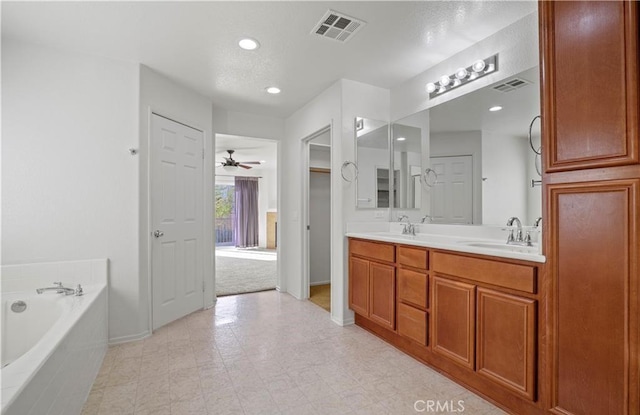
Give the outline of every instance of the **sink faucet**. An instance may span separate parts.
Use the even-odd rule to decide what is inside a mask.
[[[60,282],[54,282],[55,287],[40,288],[36,289],[37,294],[41,294],[46,291],[55,291],[60,294],[71,295],[72,295],[76,294],[76,290],[72,288],[63,287],[62,283]],[[81,292],[81,287],[80,290]]]
[[[506,226],[510,227],[515,225],[517,228],[516,236],[514,237],[513,229],[510,229],[507,241],[507,244],[519,243],[523,242],[522,227],[521,221],[516,217],[512,217],[508,219]]]
[[[424,215],[421,220],[421,222],[423,225],[428,218],[429,223],[431,223],[433,219],[430,215],[426,214],[428,215]]]
[[[534,223],[534,227],[537,228],[539,227],[542,220],[542,217],[538,217],[535,221]]]
[[[402,222],[405,218],[406,219],[406,223],[404,225],[402,233],[404,235],[411,235],[415,236],[415,225],[413,225],[410,221],[409,217],[403,214],[398,216],[398,222]]]

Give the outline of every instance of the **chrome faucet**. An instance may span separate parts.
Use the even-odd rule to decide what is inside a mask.
[[[424,215],[421,220],[421,222],[423,225],[428,218],[429,223],[431,223],[433,219],[430,215]]]
[[[537,228],[539,227],[542,220],[542,217],[538,217],[535,221],[534,223],[534,227]]]
[[[408,216],[403,214],[398,216],[398,222],[402,222],[405,218],[407,221],[404,225],[402,233],[404,235],[411,235],[415,236],[415,225],[411,224],[410,220]]]
[[[515,244],[523,242],[522,227],[521,221],[516,217],[512,217],[508,219],[506,226],[512,227],[514,223],[517,228],[516,236],[514,238],[514,230],[510,228],[507,243],[508,244]]]
[[[37,294],[41,294],[46,291],[54,291],[54,290],[59,294],[71,295],[78,294],[76,290],[72,288],[63,287],[62,282],[54,282],[55,287],[40,288],[36,289]],[[80,293],[82,291],[81,287],[80,289]]]

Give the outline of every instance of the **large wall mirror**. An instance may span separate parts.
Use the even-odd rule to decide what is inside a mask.
[[[390,179],[393,175],[390,171],[389,126],[388,122],[357,117],[355,121],[356,141],[356,163],[358,167],[357,190],[357,196],[356,207],[360,209],[367,208],[389,208],[394,199],[394,186],[390,185]]]
[[[393,206],[398,210],[417,213],[411,215],[413,220],[428,214],[432,223],[504,225],[509,217],[518,216],[525,224],[531,224],[542,214],[541,187],[531,185],[540,183],[539,162],[532,148],[538,149],[540,145],[540,122],[533,122],[531,146],[529,140],[529,128],[534,118],[540,114],[539,81],[538,66],[516,75],[393,123],[393,170],[399,174],[397,191],[399,203]],[[434,169],[438,178],[432,187],[420,182],[418,173],[426,168]]]

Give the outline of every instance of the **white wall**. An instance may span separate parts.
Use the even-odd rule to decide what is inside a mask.
[[[138,317],[141,313],[139,277],[138,242],[139,156],[132,157],[127,149],[138,146],[138,97],[139,67],[134,64],[46,48],[4,38],[2,44],[2,263],[9,264],[106,258],[110,258],[109,337],[114,338],[138,334],[144,329]]]
[[[140,325],[147,323],[147,330],[150,329],[149,313],[150,291],[150,262],[149,241],[151,230],[149,226],[148,185],[147,177],[149,150],[149,135],[150,117],[153,112],[203,131],[205,140],[204,184],[204,218],[203,222],[204,254],[205,307],[212,305],[215,301],[215,289],[213,238],[213,185],[214,181],[213,168],[214,149],[212,127],[212,106],[209,99],[177,84],[142,64],[140,71],[140,106],[139,113],[140,121],[140,151],[138,156],[140,168],[140,223]]]
[[[331,282],[331,259],[330,220],[331,198],[331,175],[326,173],[311,172],[309,178],[309,217],[310,230],[309,234],[310,250],[309,267],[310,285],[326,284]]]
[[[505,225],[508,219],[513,216],[518,216],[524,225],[528,217],[527,193],[529,188],[527,166],[523,161],[527,159],[528,144],[525,138],[505,135],[488,131],[482,131],[482,177],[486,179],[483,183],[483,206],[482,210],[483,218],[483,224],[498,225]]]
[[[284,135],[284,120],[280,118],[231,111],[213,106],[213,124],[215,133],[276,140],[281,140]]]
[[[310,167],[331,169],[331,156],[330,152],[331,150],[329,146],[321,146],[310,144],[309,163]],[[325,133],[330,137],[329,132]]]

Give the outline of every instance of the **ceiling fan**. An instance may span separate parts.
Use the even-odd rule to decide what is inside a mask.
[[[235,150],[227,150],[229,157],[223,157],[224,161],[219,162],[217,167],[222,167],[226,169],[232,168],[236,168],[241,167],[245,169],[251,169],[252,167],[247,164],[255,164],[259,165],[262,163],[259,161],[251,161],[241,162],[234,160],[232,156]]]

